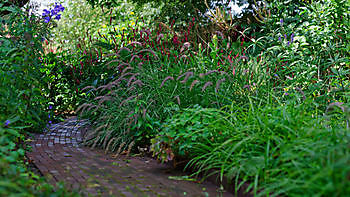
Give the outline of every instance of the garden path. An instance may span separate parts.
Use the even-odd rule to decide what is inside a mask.
[[[88,127],[86,121],[72,117],[63,122],[51,125],[43,134],[36,134],[31,143],[32,151],[27,153],[28,158],[48,180],[52,185],[62,180],[68,188],[79,190],[83,196],[138,196],[142,197],[147,196],[231,196],[233,195],[219,190],[215,185],[206,182],[201,184],[192,181],[174,180],[169,178],[173,177],[184,176],[183,172],[175,172],[167,165],[158,163],[153,159],[145,157],[132,157],[120,156],[114,159],[111,154],[105,154],[102,150],[92,149],[79,145],[83,140],[84,133]]]

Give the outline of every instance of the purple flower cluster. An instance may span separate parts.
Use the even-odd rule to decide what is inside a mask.
[[[5,128],[6,127],[12,122],[10,120],[6,120],[4,124]]]
[[[49,105],[49,109],[50,111],[48,115],[49,121],[49,122],[47,123],[52,124],[51,117],[50,112],[51,114],[52,107],[53,106]]]
[[[290,41],[287,42],[287,44],[288,46],[293,43],[295,34],[293,32],[290,37]],[[284,34],[285,41],[286,40],[288,39],[287,34]],[[281,43],[282,42],[282,38],[280,35],[278,39]]]
[[[287,42],[287,44],[288,46],[293,43],[294,39],[294,33],[292,33],[290,37],[290,41]],[[282,19],[280,19],[280,25],[283,26],[284,20]],[[281,43],[282,42],[282,38],[280,35],[278,39]],[[284,34],[284,37],[286,41],[287,39],[287,34]]]
[[[54,8],[50,9],[51,10],[44,9],[43,12],[42,16],[45,18],[43,18],[45,23],[49,23],[52,18],[54,18],[56,20],[60,20],[61,18],[61,14],[58,13],[65,11],[64,10],[65,8],[61,5],[63,4],[58,4],[56,1]]]
[[[290,41],[288,41],[288,47],[292,42],[293,44],[294,38],[294,34],[293,32],[290,38]]]

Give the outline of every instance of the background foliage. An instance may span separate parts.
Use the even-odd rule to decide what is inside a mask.
[[[25,192],[52,191],[25,169],[23,141],[27,130],[42,130],[51,115],[74,110],[82,117],[91,120],[93,129],[85,139],[85,144],[94,147],[101,147],[118,155],[146,149],[162,162],[184,163],[194,171],[193,176],[214,174],[222,181],[226,178],[235,185],[235,192],[242,190],[259,196],[298,195],[345,196],[349,191],[349,123],[350,119],[349,96],[349,2],[344,0],[298,1],[293,4],[288,1],[250,2],[241,16],[230,16],[226,2],[221,1],[204,3],[200,1],[166,1],[156,4],[151,1],[87,1],[91,6],[80,0],[69,1],[61,21],[44,24],[40,18],[18,9],[0,6],[2,10],[10,11],[14,15],[1,17],[5,22],[1,27],[0,47],[1,59],[0,113],[1,175],[6,178],[6,192]],[[26,188],[22,191],[8,181],[14,181]],[[203,16],[211,7],[210,17]],[[147,9],[140,13],[140,6]],[[16,178],[10,178],[14,173]]]
[[[88,86],[83,90],[93,94],[93,98],[78,108],[79,112],[92,119],[96,124],[95,131],[90,133],[86,143],[94,147],[100,146],[109,151],[130,151],[132,146],[148,147],[149,143],[154,156],[163,161],[177,161],[192,159],[189,165],[195,168],[198,174],[205,172],[218,174],[221,181],[225,177],[235,182],[237,192],[244,182],[248,183],[247,192],[263,195],[298,195],[306,193],[324,195],[335,194],[343,197],[349,190],[344,175],[350,171],[346,166],[349,162],[346,149],[349,117],[348,101],[349,75],[348,43],[349,25],[344,19],[349,17],[348,8],[349,4],[344,1],[300,2],[290,7],[287,1],[270,1],[255,10],[255,23],[227,24],[215,18],[224,17],[221,11],[215,10],[211,26],[212,30],[210,36],[203,40],[203,34],[198,34],[199,26],[196,20],[190,20],[185,28],[176,29],[171,22],[140,31],[129,28],[131,37],[121,41],[123,47],[115,51],[115,55],[108,56],[106,63],[116,70],[115,78],[100,86]],[[343,166],[341,171],[333,170],[339,165]],[[104,47],[107,54],[109,47]],[[330,187],[323,187],[326,182]],[[326,171],[315,170],[325,168]]]

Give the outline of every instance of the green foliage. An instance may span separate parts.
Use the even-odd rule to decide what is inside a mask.
[[[0,135],[0,196],[52,196],[53,192],[58,196],[76,196],[75,194],[67,192],[63,187],[55,188],[27,169],[28,162],[26,162],[25,155],[26,148],[24,143],[26,134],[25,131],[36,131],[40,130],[46,125],[48,114],[46,110],[49,106],[45,96],[45,84],[53,80],[49,75],[45,75],[40,72],[43,68],[40,57],[43,52],[41,39],[47,35],[48,31],[46,25],[41,22],[41,18],[29,14],[29,10],[24,11],[16,7],[7,7],[0,3],[0,12],[4,10],[9,11],[9,15],[1,16],[0,19],[2,22],[0,29]]]
[[[248,182],[249,186],[247,192],[253,192],[260,191],[259,195],[315,195],[313,194],[343,196],[350,191],[346,176],[350,171],[348,165],[350,161],[349,152],[347,148],[349,141],[349,131],[346,127],[346,117],[344,113],[340,113],[342,118],[337,120],[337,125],[330,126],[328,121],[324,117],[314,115],[319,113],[317,108],[308,101],[299,104],[290,100],[285,106],[266,105],[256,105],[249,103],[244,106],[233,105],[222,108],[226,111],[197,107],[188,109],[170,118],[163,124],[162,129],[154,140],[152,145],[154,153],[162,161],[172,160],[176,157],[185,155],[189,158],[193,158],[189,164],[198,170],[195,174],[204,172],[217,174],[222,182],[224,176],[230,180],[235,180],[236,192],[240,189],[241,182]]]
[[[271,69],[275,69],[277,74],[283,79],[289,78],[291,83],[297,84],[301,89],[309,89],[311,94],[320,96],[320,99],[326,100],[325,97],[334,96],[338,97],[342,93],[348,91],[349,87],[349,66],[348,68],[349,60],[348,51],[349,43],[346,37],[349,33],[349,22],[343,20],[348,17],[349,3],[344,3],[347,1],[325,1],[322,3],[312,3],[305,7],[299,7],[298,13],[294,15],[290,15],[288,8],[282,2],[276,1],[270,5],[279,11],[272,14],[269,21],[262,27],[264,35],[259,42],[254,43],[253,47],[261,47],[266,56],[272,58],[269,60],[272,64]],[[331,92],[326,92],[325,89],[332,90]]]
[[[25,139],[24,135],[20,133],[20,129],[21,130],[27,126],[14,126],[18,120],[18,119],[11,119],[11,123],[6,126],[0,125],[0,194],[2,196],[23,196],[27,197],[42,196],[42,197],[51,196],[54,192],[54,196],[59,196],[63,197],[68,196],[79,196],[75,193],[67,192],[61,183],[56,189],[51,184],[45,183],[44,179],[35,174],[27,169],[28,163],[25,158],[25,150],[21,143],[23,143]]]
[[[159,10],[160,21],[175,19],[182,21],[189,19],[188,26],[178,29],[172,24],[157,23],[149,28],[152,14],[155,10],[136,13],[137,5],[158,6],[143,3],[152,1],[108,1],[87,1],[94,6],[102,6],[94,9],[80,0],[69,2],[61,21],[56,24],[44,25],[38,17],[26,15],[20,10],[8,9],[14,12],[11,16],[2,17],[6,25],[1,25],[0,50],[0,83],[0,120],[1,174],[7,182],[2,182],[7,192],[26,192],[30,194],[40,191],[51,191],[32,174],[27,172],[23,160],[24,149],[20,145],[25,139],[22,132],[30,128],[41,129],[47,120],[49,102],[57,113],[80,106],[75,110],[91,120],[95,129],[87,135],[85,143],[93,147],[99,146],[109,151],[131,150],[132,146],[151,147],[154,154],[160,161],[181,160],[192,160],[187,164],[200,173],[217,173],[221,181],[226,177],[234,182],[237,191],[244,182],[248,185],[247,191],[259,195],[295,195],[344,196],[349,192],[349,122],[349,23],[349,2],[340,0],[328,0],[316,2],[299,1],[292,5],[285,1],[268,1],[264,15],[259,15],[261,10],[254,11],[260,22],[256,24],[232,25],[221,32],[212,32],[198,20],[207,9],[202,1],[164,1]],[[49,44],[43,44],[41,38],[49,38],[47,28],[55,28],[54,37]],[[8,181],[17,182],[26,189],[22,191]],[[60,195],[66,195],[65,190],[59,190]]]
[[[110,54],[117,50],[117,46],[125,42],[127,43],[126,37],[132,34],[129,28],[140,28],[146,24],[147,20],[139,19],[139,15],[134,13],[134,4],[123,2],[118,8],[106,9],[97,8],[92,11],[91,6],[82,1],[77,0],[75,1],[69,1],[63,14],[61,20],[57,22],[56,26],[52,31],[53,37],[47,38],[51,41],[46,41],[45,50],[42,61],[45,66],[41,70],[43,74],[48,75],[49,81],[47,81],[47,91],[45,95],[58,113],[66,112],[70,112],[79,104],[81,104],[81,97],[86,94],[81,92],[81,89],[87,86],[96,86],[105,85],[116,76],[115,71],[105,64],[112,58],[105,58],[101,55]],[[93,95],[88,93],[88,98]],[[154,10],[148,13],[153,14]]]
[[[94,146],[102,146],[109,150],[115,150],[119,145],[136,140],[136,145],[144,145],[149,144],[149,139],[153,137],[156,131],[158,123],[164,120],[173,113],[168,108],[176,103],[182,108],[189,107],[196,103],[206,107],[220,107],[231,102],[230,98],[239,101],[244,101],[247,95],[265,94],[261,89],[268,87],[268,76],[259,75],[259,70],[262,66],[253,60],[245,61],[239,59],[235,60],[236,66],[232,66],[233,62],[225,62],[218,70],[217,63],[225,61],[219,52],[217,39],[210,43],[207,49],[201,49],[196,57],[190,43],[184,41],[183,46],[172,43],[172,36],[165,31],[151,29],[133,33],[129,30],[125,32],[126,40],[120,40],[121,46],[126,45],[114,53],[100,56],[101,66],[108,66],[104,71],[114,72],[113,76],[107,78],[101,85],[85,83],[86,87],[82,89],[87,95],[87,102],[81,105],[77,110],[83,115],[96,122],[95,131],[91,133],[91,138],[87,139],[87,144]],[[117,48],[118,44],[105,45],[106,54],[110,52],[108,47]],[[168,45],[168,51],[164,52],[158,48],[164,45]],[[240,75],[231,74],[233,68],[237,72],[244,73]],[[146,36],[144,32],[154,32]],[[101,37],[102,43],[108,44]],[[211,55],[206,56],[207,52]]]
[[[132,0],[126,2],[131,2],[138,5],[139,10],[141,10],[145,4],[150,4],[156,7],[160,10],[159,19],[163,21],[165,20],[174,19],[183,22],[188,21],[188,19],[194,17],[203,22],[208,21],[205,14],[207,14],[208,8],[213,9],[217,7],[223,7],[227,9],[231,1],[197,0],[186,1],[176,0],[160,0],[162,1],[156,0]],[[86,1],[94,7],[115,7],[120,5],[122,1],[106,0],[88,0]],[[244,13],[250,14],[248,13],[253,10],[254,5],[256,5],[256,0],[248,0],[244,1],[232,1],[239,6],[243,6]],[[231,12],[234,13],[233,9]]]
[[[49,52],[42,55],[42,62],[43,66],[40,69],[41,74],[46,77],[44,80],[46,86],[45,87],[46,90],[44,95],[51,107],[51,111],[54,111],[58,114],[73,111],[76,106],[76,104],[79,100],[79,94],[75,91],[78,87],[76,83],[76,74],[72,72],[73,69],[71,65],[65,61],[68,57],[64,56],[60,53]],[[74,56],[72,55],[69,60],[75,60]],[[76,67],[80,62],[74,61]]]
[[[19,122],[37,129],[44,125],[47,115],[42,109],[46,105],[42,90],[44,86],[43,80],[43,76],[37,71],[41,68],[41,64],[39,58],[42,51],[41,44],[41,39],[47,32],[42,24],[40,24],[39,19],[33,15],[29,16],[22,13],[17,9],[13,7],[13,13],[10,14],[1,18],[4,22],[1,27],[1,37],[0,54],[1,58],[0,63],[0,81],[1,85],[0,92],[1,97],[0,106],[1,115],[0,116],[0,122],[4,122],[9,117],[14,117],[19,116]]]
[[[136,27],[136,21],[138,21],[138,27],[140,27],[141,23],[149,23],[157,12],[157,10],[149,5],[148,4],[144,6],[141,12],[137,12],[134,4],[124,1],[117,1],[119,5],[112,8],[103,8],[97,7],[93,9],[85,0],[75,0],[71,1],[67,1],[66,9],[62,16],[61,20],[57,22],[57,27],[52,30],[53,37],[53,41],[58,50],[66,51],[69,49],[77,51],[79,50],[78,43],[83,47],[91,47],[92,44],[102,36],[106,36],[107,42],[109,45],[114,41],[110,34],[114,34],[116,40],[119,39],[115,36],[121,35],[123,31],[129,27]],[[140,19],[142,15],[143,20]]]
[[[75,0],[73,1],[67,1],[67,5],[65,10],[60,21],[57,22],[57,27],[53,29],[54,40],[57,44],[59,46],[58,50],[62,50],[73,49],[77,50],[78,49],[77,45],[81,39],[88,40],[87,33],[88,32],[92,33],[92,37],[96,37],[97,33],[101,27],[101,26],[109,24],[109,18],[107,10],[102,11],[102,9],[94,9],[83,0]]]
[[[200,143],[202,145],[208,145],[217,142],[225,141],[226,136],[229,136],[226,132],[230,131],[230,125],[221,112],[215,108],[203,108],[196,104],[193,108],[185,108],[182,112],[178,112],[170,118],[167,119],[162,125],[161,132],[157,133],[158,137],[152,140],[151,152],[161,161],[168,161],[173,160],[175,155],[181,157],[192,158],[198,155],[192,151],[196,150],[196,145]]]
[[[117,42],[109,43],[102,35],[98,45],[107,55],[101,57],[101,65],[108,65],[114,72],[113,78],[109,78],[102,84],[85,87],[88,101],[77,110],[95,122],[95,131],[90,133],[86,143],[94,147],[99,146],[109,151],[126,149],[130,150],[130,145],[146,146],[150,144],[154,155],[161,161],[192,159],[189,165],[196,169],[198,174],[204,172],[217,173],[222,181],[225,176],[234,182],[237,191],[244,182],[248,184],[247,192],[263,195],[334,195],[343,196],[350,191],[345,175],[349,173],[349,154],[347,150],[349,126],[349,72],[348,45],[349,24],[343,19],[349,16],[346,1],[328,1],[306,3],[301,1],[292,6],[287,6],[286,1],[269,1],[267,7],[271,14],[263,20],[255,33],[250,25],[236,29],[236,37],[232,39],[229,31],[217,32],[205,40],[190,28],[199,29],[194,22],[190,22],[185,32],[176,32],[172,25],[161,24],[157,27],[139,31],[132,28],[126,29],[125,34]],[[108,31],[106,37],[112,37],[113,33]]]

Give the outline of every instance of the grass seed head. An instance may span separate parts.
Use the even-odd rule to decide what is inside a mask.
[[[214,84],[210,81],[208,82],[206,82],[204,86],[202,88],[202,92],[204,92],[208,86],[212,85]]]
[[[162,82],[160,86],[160,88],[162,88],[167,80],[172,79],[170,80],[174,80],[175,79],[171,76],[167,76]]]
[[[227,79],[223,78],[219,80],[216,82],[216,86],[215,91],[217,94],[220,87],[220,84],[226,80]]]
[[[191,83],[190,90],[191,91],[195,84],[196,84],[200,81],[199,80],[195,80]]]

